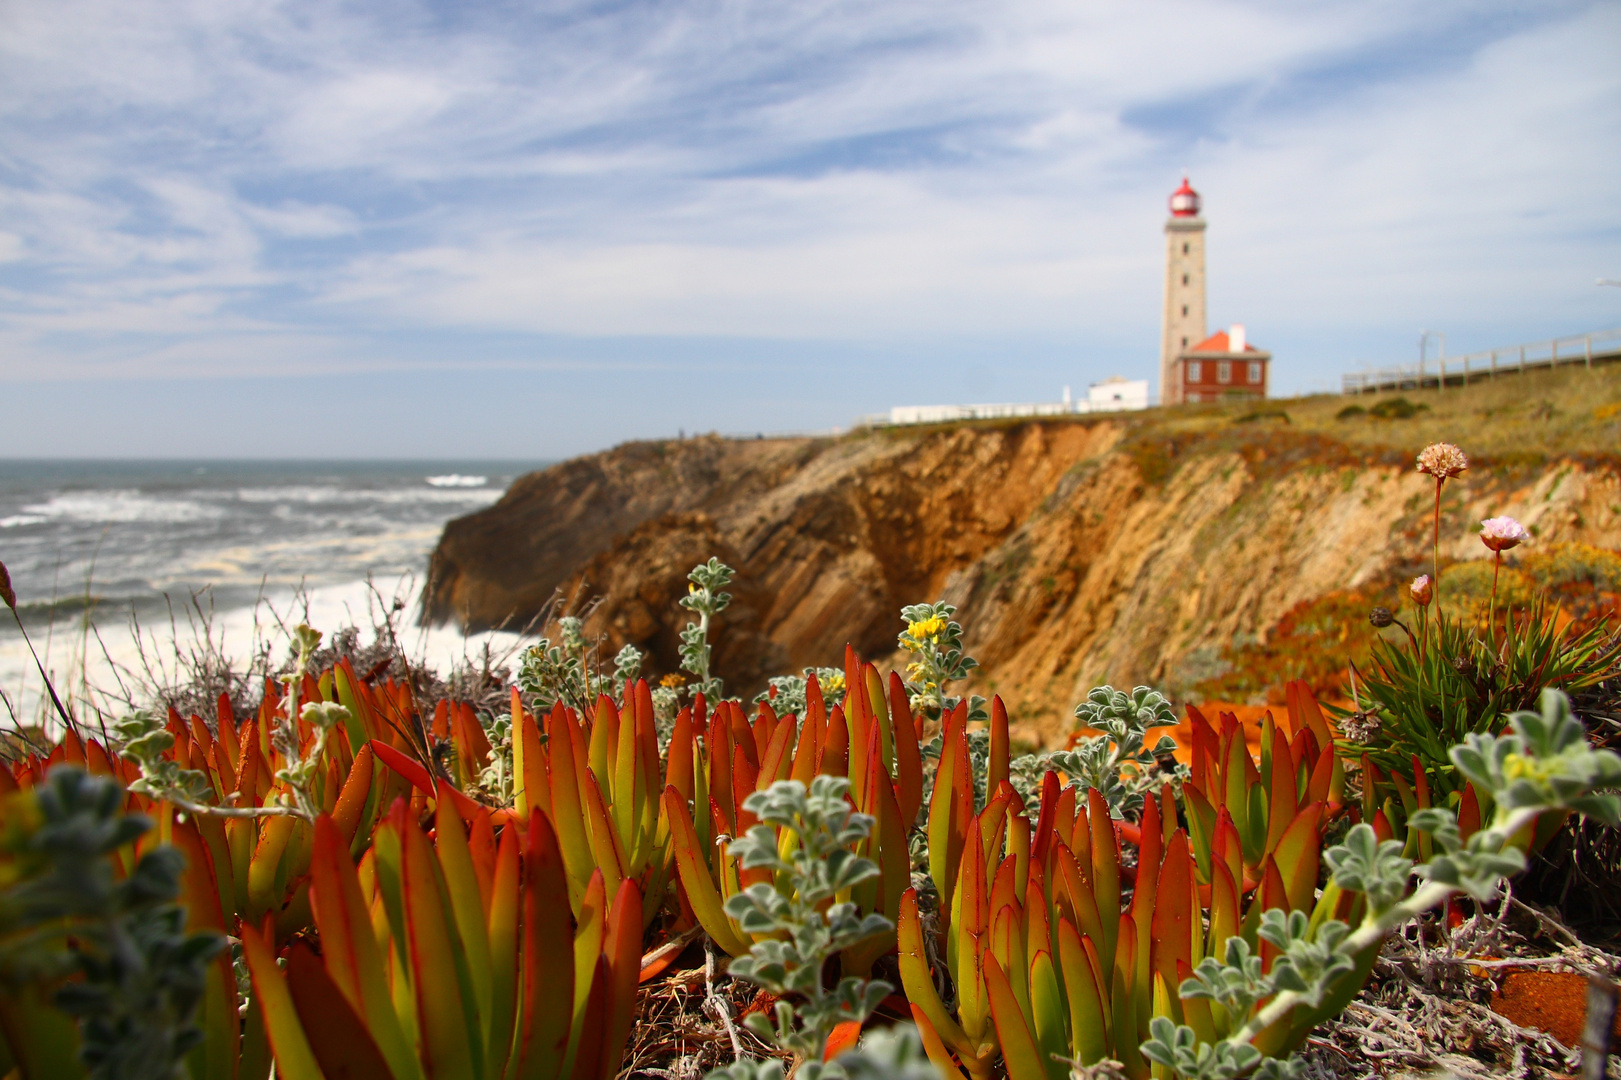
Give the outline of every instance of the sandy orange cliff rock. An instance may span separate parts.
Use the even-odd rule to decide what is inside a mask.
[[[713,553],[738,569],[734,605],[717,621],[715,664],[733,691],[756,691],[770,674],[840,663],[845,642],[875,659],[893,653],[902,604],[945,597],[958,605],[970,652],[983,663],[973,689],[1001,693],[1024,740],[1051,744],[1067,729],[1072,704],[1097,682],[1154,683],[1178,692],[1209,676],[1225,645],[1262,638],[1291,607],[1324,593],[1427,569],[1430,482],[1412,471],[1411,450],[1351,442],[1281,423],[1217,423],[1179,428],[1139,415],[869,432],[836,439],[696,440],[631,443],[523,477],[492,507],[449,523],[432,559],[423,617],[477,628],[527,621],[557,593],[565,611],[589,612],[587,631],[605,636],[606,656],[628,641],[651,652],[654,672],[675,670],[686,570]],[[1611,456],[1516,461],[1484,459],[1447,492],[1442,555],[1471,560],[1487,554],[1473,536],[1480,518],[1507,513],[1535,528],[1539,543],[1568,540],[1621,549],[1621,468]]]

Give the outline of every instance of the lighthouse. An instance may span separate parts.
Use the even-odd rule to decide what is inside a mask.
[[[1182,185],[1169,197],[1170,216],[1165,225],[1167,248],[1160,379],[1161,401],[1167,405],[1182,403],[1185,399],[1180,355],[1207,340],[1205,268],[1205,221],[1200,215],[1201,199],[1184,175]]]

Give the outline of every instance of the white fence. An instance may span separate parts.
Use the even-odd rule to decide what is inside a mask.
[[[1342,393],[1353,394],[1431,387],[1462,386],[1472,381],[1565,364],[1583,364],[1606,363],[1621,360],[1621,328],[1487,350],[1458,357],[1443,357],[1413,365],[1374,369],[1342,375]]]

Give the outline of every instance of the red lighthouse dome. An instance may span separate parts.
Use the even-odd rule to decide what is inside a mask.
[[[1193,217],[1199,214],[1201,203],[1200,196],[1190,185],[1185,175],[1182,184],[1171,196],[1169,202],[1171,212],[1174,217]]]

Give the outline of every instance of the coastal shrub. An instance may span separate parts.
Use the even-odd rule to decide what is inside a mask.
[[[1423,403],[1415,404],[1401,396],[1383,400],[1368,409],[1368,415],[1381,419],[1391,419],[1400,420],[1409,419],[1421,412],[1429,411],[1429,406]]]

